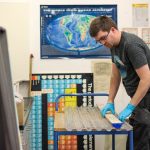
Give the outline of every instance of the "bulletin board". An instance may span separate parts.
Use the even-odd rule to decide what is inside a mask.
[[[58,58],[68,57],[79,58],[88,58],[103,57],[110,56],[110,50],[101,44],[97,43],[94,39],[90,37],[89,32],[89,26],[91,22],[95,17],[100,16],[106,16],[111,17],[117,24],[117,5],[41,5],[40,8],[40,45],[41,59]]]

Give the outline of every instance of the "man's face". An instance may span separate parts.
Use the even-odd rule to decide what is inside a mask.
[[[102,31],[100,30],[97,35],[98,36],[94,37],[96,41],[109,48],[112,48],[113,46],[113,41],[110,39],[112,39],[111,36],[111,31],[112,33],[111,29],[109,32],[105,31]]]

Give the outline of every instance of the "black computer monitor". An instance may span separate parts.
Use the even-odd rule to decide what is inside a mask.
[[[18,132],[19,133],[17,121],[15,106],[15,102],[14,100],[12,83],[10,66],[9,55],[7,43],[6,30],[1,27],[0,28],[0,150],[20,150],[19,136]]]

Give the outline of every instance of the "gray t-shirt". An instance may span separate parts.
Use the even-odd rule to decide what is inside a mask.
[[[146,44],[144,43],[142,39],[141,39],[137,36],[136,35],[124,32],[122,32],[121,37],[121,39],[119,44],[117,47],[113,47],[111,50],[112,58],[112,62],[114,62],[119,70],[122,77],[122,80],[128,95],[132,97],[136,91],[137,88],[140,80],[135,70],[141,67],[146,64],[148,64],[150,68],[150,50]],[[150,92],[150,89],[149,90]]]

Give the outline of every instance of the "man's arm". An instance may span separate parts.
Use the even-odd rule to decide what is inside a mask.
[[[136,73],[137,73],[140,79],[140,81],[137,89],[135,93],[130,102],[131,104],[135,106],[138,105],[138,104],[146,94],[148,90],[150,87],[150,70],[148,65],[147,64],[143,66],[137,69],[136,68]]]
[[[121,78],[120,73],[118,69],[114,63],[112,63],[112,72],[110,82],[110,86],[109,95],[107,103],[101,111],[102,116],[105,117],[106,113],[109,111],[111,111],[112,114],[115,114],[114,99],[117,93],[120,83]]]
[[[124,122],[127,117],[134,111],[136,105],[138,105],[138,104],[143,98],[147,92],[150,87],[150,71],[148,65],[146,65],[148,64],[144,65],[141,67],[137,69],[136,70],[137,73],[140,79],[140,81],[138,85],[137,89],[133,97],[132,97],[130,102],[127,106],[119,115],[119,119]]]
[[[121,78],[120,73],[116,65],[114,64],[116,63],[112,63],[112,73],[110,81],[110,88],[109,92],[108,103],[113,103],[118,90],[120,84]]]

